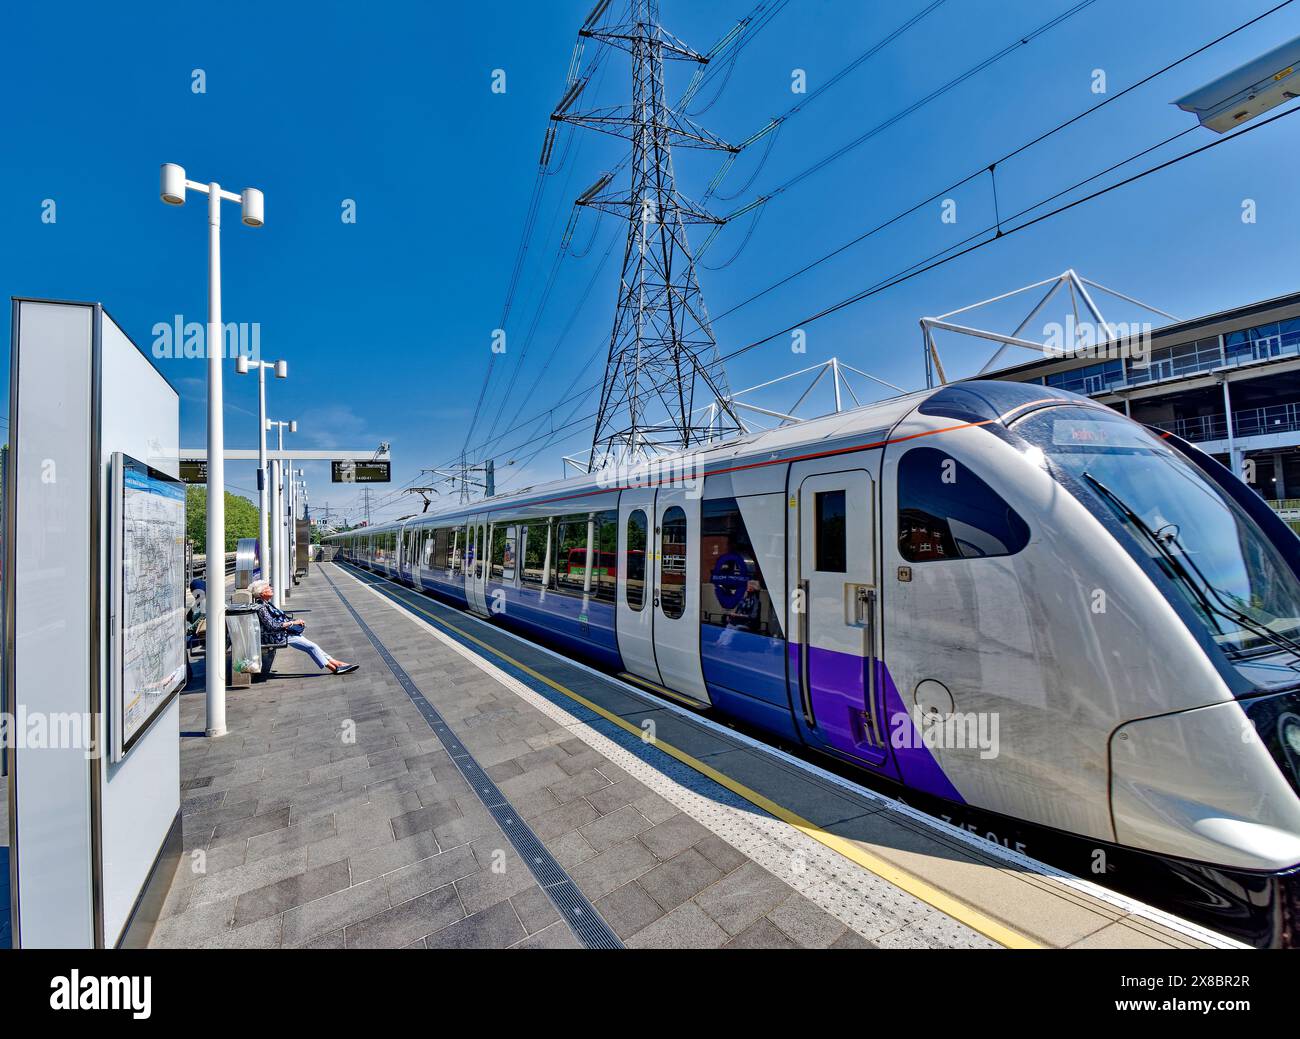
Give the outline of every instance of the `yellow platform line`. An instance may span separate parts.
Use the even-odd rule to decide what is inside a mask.
[[[1045,946],[843,837],[833,834],[674,746],[657,738],[650,744],[873,874],[1006,948],[1037,949]],[[640,728],[457,626],[404,599],[401,604],[456,634],[639,738],[644,735]],[[365,585],[356,575],[349,575]]]

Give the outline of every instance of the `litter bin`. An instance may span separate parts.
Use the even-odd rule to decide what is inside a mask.
[[[262,668],[260,623],[254,606],[250,604],[228,603],[226,609],[227,632],[230,644],[227,663],[231,673],[227,676],[227,685],[244,685],[250,683],[252,674],[260,674]]]

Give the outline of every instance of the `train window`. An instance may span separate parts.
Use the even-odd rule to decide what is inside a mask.
[[[846,492],[842,490],[815,493],[814,523],[815,569],[820,572],[842,573],[847,571],[847,555],[845,511]]]
[[[553,591],[566,594],[583,595],[586,582],[589,514],[583,513],[556,518],[550,578],[550,587]]]
[[[452,576],[464,574],[467,568],[467,557],[469,550],[469,539],[471,527],[465,526],[454,530],[454,543],[451,558],[451,572]]]
[[[916,562],[1011,555],[1021,550],[1029,541],[1029,528],[1023,519],[981,478],[955,459],[935,448],[913,448],[902,457],[898,466],[899,552],[905,560]]]
[[[666,618],[675,619],[682,617],[685,611],[687,571],[687,518],[681,507],[673,506],[666,510],[661,523],[660,546],[659,590],[661,607]]]
[[[595,515],[595,564],[591,584],[592,590],[597,601],[612,603],[616,601],[617,569],[617,510],[601,511]]]
[[[451,544],[449,548],[448,563],[448,570],[449,576],[455,576],[464,572],[464,557],[467,527],[452,528],[450,535]]]
[[[646,513],[639,509],[630,513],[627,525],[626,552],[624,562],[626,597],[628,607],[636,612],[643,608],[645,593],[647,536],[647,522]]]
[[[701,532],[701,623],[726,628],[732,628],[766,636],[780,636],[772,604],[754,548],[748,534],[740,509],[734,497],[702,501]]]
[[[490,576],[493,581],[513,583],[515,571],[517,527],[493,525],[492,532]]]
[[[524,525],[522,529],[522,546],[520,550],[522,561],[520,578],[523,585],[539,588],[545,584],[549,525],[549,521],[535,521]]]
[[[474,557],[474,580],[482,580],[484,572],[484,557],[488,552],[487,530],[481,525],[476,528]]]
[[[446,570],[448,565],[447,555],[449,531],[444,528],[433,531],[430,541],[428,568],[434,570]]]

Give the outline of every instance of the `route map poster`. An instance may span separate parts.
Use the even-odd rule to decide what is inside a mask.
[[[186,663],[184,625],[185,489],[182,483],[120,452],[114,456],[114,503],[118,550],[115,554],[116,682],[114,706],[114,756],[119,759],[185,681]]]

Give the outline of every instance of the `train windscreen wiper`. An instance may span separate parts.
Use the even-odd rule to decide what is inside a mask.
[[[1208,616],[1229,620],[1271,645],[1300,659],[1300,641],[1273,631],[1224,600],[1222,592],[1209,581],[1174,534],[1169,537],[1179,546],[1179,555],[1174,555],[1165,540],[1144,521],[1120,496],[1086,470],[1082,475],[1111,505],[1151,543],[1170,570],[1183,584]],[[1192,577],[1183,560],[1194,569],[1201,583]],[[1300,670],[1300,666],[1293,662],[1287,665],[1294,670]],[[1238,656],[1240,650],[1228,649]]]

